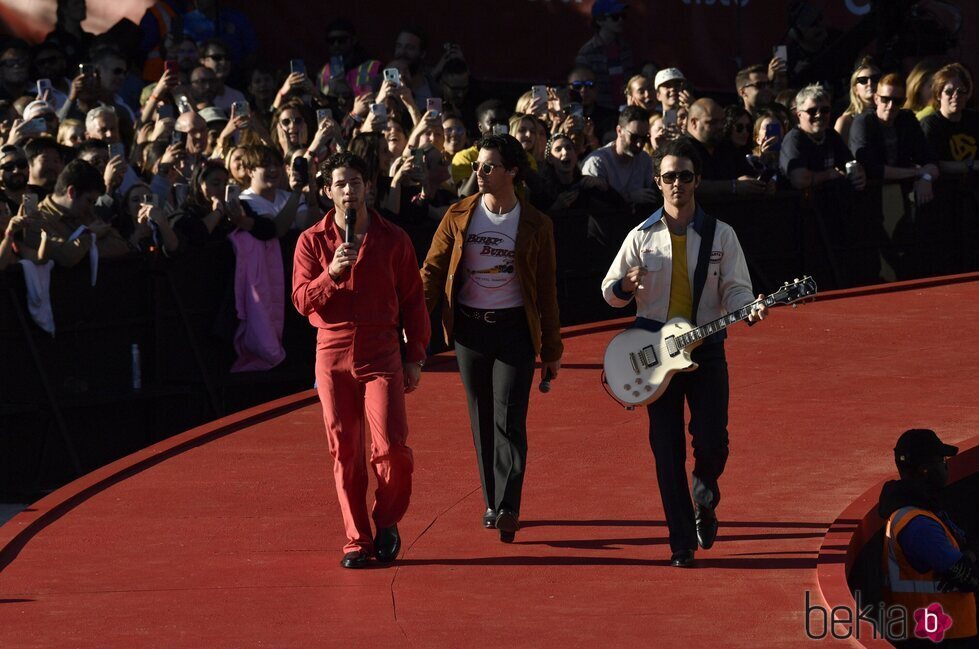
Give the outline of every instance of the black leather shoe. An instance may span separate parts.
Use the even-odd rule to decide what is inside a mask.
[[[698,508],[695,520],[698,543],[702,549],[710,549],[714,543],[717,533],[719,525],[717,518],[712,509],[701,505]]]
[[[671,555],[671,565],[674,567],[679,567],[684,568],[693,566],[694,560],[694,550],[684,550],[675,552]]]
[[[342,567],[350,569],[358,569],[366,567],[369,561],[369,556],[367,552],[363,550],[357,550],[346,553],[340,563]]]
[[[498,515],[497,511],[491,508],[487,508],[482,518],[483,527],[486,529],[495,529],[496,525],[496,519]]]
[[[399,553],[401,545],[401,539],[396,525],[385,528],[378,528],[374,541],[375,557],[380,563],[391,563],[396,559]]]
[[[512,543],[515,537],[515,533],[519,528],[519,519],[516,513],[507,509],[500,509],[495,522],[495,526],[500,532],[500,540],[505,543]]]

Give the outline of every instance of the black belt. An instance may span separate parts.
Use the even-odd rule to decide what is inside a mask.
[[[514,321],[526,317],[524,307],[517,307],[493,310],[486,310],[478,309],[461,305],[457,305],[457,309],[460,314],[467,318],[489,324],[494,324]]]

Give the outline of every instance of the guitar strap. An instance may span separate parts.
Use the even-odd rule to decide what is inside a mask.
[[[697,265],[695,269],[692,302],[691,322],[697,326],[697,314],[700,301],[706,281],[711,252],[716,226],[716,218],[704,214],[704,220],[701,233],[701,244],[699,249]]]

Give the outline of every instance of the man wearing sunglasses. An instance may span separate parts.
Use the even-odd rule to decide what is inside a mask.
[[[15,214],[21,204],[28,180],[28,161],[22,149],[12,145],[5,145],[0,148],[0,200],[7,205],[11,214]]]
[[[736,89],[745,109],[753,116],[757,115],[758,110],[768,107],[774,100],[773,82],[769,78],[769,67],[762,64],[756,64],[743,69],[737,73],[735,81]]]
[[[724,111],[716,101],[709,98],[702,98],[694,101],[689,110],[687,133],[691,144],[696,150],[702,166],[702,179],[699,188],[702,194],[760,194],[770,190],[774,192],[774,183],[759,180],[751,167],[725,136],[723,128],[725,117]]]
[[[421,271],[427,308],[431,312],[441,303],[446,342],[453,342],[467,399],[485,506],[481,522],[485,528],[498,530],[501,542],[513,542],[518,527],[527,451],[526,421],[536,356],[541,356],[541,379],[557,377],[563,350],[557,301],[555,245],[551,220],[517,195],[515,187],[528,167],[526,152],[511,135],[488,135],[477,143],[478,157],[471,165],[478,178],[478,193],[451,206],[440,223]]]
[[[226,81],[232,72],[232,62],[230,50],[224,42],[216,39],[211,39],[202,44],[200,64],[214,72],[215,81],[213,105],[229,112],[233,103],[247,101],[243,93],[226,85]]]
[[[622,92],[627,80],[635,71],[631,47],[623,36],[625,21],[626,4],[617,0],[595,0],[592,6],[592,24],[596,34],[580,48],[575,60],[575,65],[587,67],[595,73],[597,84],[597,101],[599,105],[616,110],[621,100]]]
[[[595,151],[586,158],[582,166],[582,174],[602,179],[626,201],[633,206],[655,203],[658,199],[657,193],[652,189],[652,162],[649,155],[642,149],[649,141],[649,113],[638,106],[628,106],[620,114],[615,140]]]
[[[628,234],[602,283],[603,296],[610,305],[623,308],[635,300],[637,312],[636,326],[656,331],[676,316],[700,326],[755,301],[743,251],[731,227],[708,216],[696,203],[695,192],[701,180],[701,161],[688,140],[669,140],[656,152],[655,173],[665,205]],[[719,527],[715,511],[720,500],[718,481],[728,458],[728,379],[723,330],[708,337],[692,354],[699,367],[695,372],[676,374],[661,398],[647,406],[650,444],[654,455],[661,498],[669,532],[672,566],[691,567],[697,546],[710,549]],[[692,504],[685,467],[684,401],[691,411],[690,430],[695,457]],[[749,323],[763,318],[767,313],[763,305],[752,312]]]
[[[861,191],[865,188],[866,178],[862,168],[848,177],[844,172],[846,162],[854,159],[840,135],[831,127],[830,95],[821,85],[814,84],[801,89],[796,97],[796,112],[800,123],[784,137],[781,147],[779,164],[781,173],[795,189],[804,190],[816,189],[825,184],[848,179],[854,190]]]

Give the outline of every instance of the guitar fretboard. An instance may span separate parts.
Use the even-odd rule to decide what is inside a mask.
[[[748,304],[734,312],[729,313],[716,320],[705,324],[677,337],[676,341],[678,348],[684,348],[749,317],[753,306],[757,304],[763,304],[767,307],[771,307],[776,303],[776,299],[771,295],[761,300],[757,300]]]

